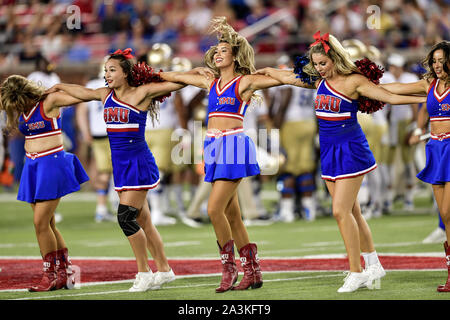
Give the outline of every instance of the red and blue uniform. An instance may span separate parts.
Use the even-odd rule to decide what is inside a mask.
[[[431,138],[425,147],[426,157],[426,164],[422,171],[417,174],[418,179],[431,184],[444,184],[450,181],[450,169],[447,167],[450,160],[450,132],[447,133],[437,134],[431,134]],[[439,94],[437,90],[440,79],[435,79],[430,86],[427,97],[427,110],[430,118],[430,122],[441,121],[450,121],[450,88],[447,88],[443,93]]]
[[[242,126],[231,129],[220,131],[209,130],[206,135],[204,143],[205,177],[205,181],[212,182],[219,179],[232,180],[260,174],[260,169],[257,162],[256,155],[256,148],[251,138],[244,134]],[[215,79],[210,88],[208,108],[208,119],[215,117],[223,117],[237,119],[243,121],[247,107],[247,103],[242,100],[239,94],[239,83],[243,76],[237,76],[220,89],[221,78]]]
[[[318,120],[322,179],[333,181],[340,179],[353,178],[368,173],[377,167],[374,157],[370,149],[366,138],[357,120],[358,104],[358,100],[353,100],[333,88],[327,81],[323,79],[318,86],[316,98],[314,102],[315,113]]]
[[[31,203],[35,203],[36,201],[57,199],[67,194],[80,190],[80,185],[89,179],[79,160],[74,154],[64,151],[62,145],[51,149],[32,153],[26,153],[26,159],[22,173],[19,187],[17,199]],[[52,136],[61,134],[61,117],[50,118],[45,115],[42,101],[40,101],[26,114],[22,114],[19,118],[19,129],[25,136],[26,140]]]
[[[148,111],[142,111],[131,105],[119,100],[112,89],[104,101],[104,119],[110,144],[112,161],[114,182],[116,191],[137,190],[146,190],[155,188],[159,183],[159,171],[154,158],[145,140],[145,128]]]

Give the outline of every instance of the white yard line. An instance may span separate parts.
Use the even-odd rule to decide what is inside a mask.
[[[334,270],[305,270],[301,271],[284,271],[264,272],[265,274],[270,273],[274,274],[276,273],[280,274],[287,273],[305,273],[316,272],[320,273],[329,272],[337,272],[336,274],[311,276],[303,276],[290,278],[266,279],[263,282],[271,282],[294,281],[312,279],[316,279],[336,277],[343,277],[342,272]],[[72,294],[65,294],[46,296],[34,296],[11,299],[5,299],[8,300],[34,300],[51,299],[55,298],[62,299],[68,297],[78,297],[98,295],[104,295],[120,293],[129,293],[128,289],[123,290],[119,290],[96,292],[83,292]],[[178,289],[198,287],[203,287],[216,286],[218,283],[209,283],[205,284],[192,284],[180,286],[166,286],[162,289]],[[125,283],[130,283],[134,281],[131,279],[129,280],[85,283],[80,286],[85,287],[97,285],[105,285]],[[401,269],[397,270],[390,270],[387,272],[397,272],[412,271],[416,272],[433,271],[437,271],[441,272],[445,269]],[[202,274],[181,276],[177,276],[177,279],[200,277],[204,277],[221,276],[219,272],[214,274]],[[0,290],[0,293],[7,292],[27,292],[27,289],[18,289],[14,290]]]
[[[264,256],[260,257],[261,260],[270,259],[294,260],[297,259],[326,259],[345,258],[348,256],[345,254],[317,254],[315,255],[311,255],[291,256],[287,257],[279,256]],[[379,256],[393,256],[416,257],[443,257],[445,256],[443,252],[437,251],[439,252],[406,253],[378,253]],[[134,257],[126,257],[102,256],[98,257],[98,256],[93,257],[87,256],[70,256],[71,260],[104,260],[135,261]],[[181,256],[179,257],[168,257],[169,260],[219,260],[218,256],[204,257]],[[2,259],[15,260],[39,260],[43,259],[39,256],[0,256],[0,263]]]

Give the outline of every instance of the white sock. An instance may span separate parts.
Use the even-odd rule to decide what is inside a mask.
[[[96,207],[96,213],[99,215],[103,216],[107,214],[107,207],[104,205],[98,204]]]
[[[379,263],[379,261],[378,256],[376,251],[374,251],[369,253],[365,252],[362,253],[365,263],[366,267],[371,265]]]
[[[405,194],[405,202],[414,204],[413,199],[414,201],[413,193],[412,189],[406,189]]]
[[[294,198],[282,198],[280,202],[280,217],[290,220],[290,219],[294,219],[294,207],[295,203],[294,202]]]
[[[302,201],[302,206],[306,209],[307,213],[307,220],[315,220],[316,214],[316,205],[315,198],[312,196],[308,197],[303,197],[301,201]]]

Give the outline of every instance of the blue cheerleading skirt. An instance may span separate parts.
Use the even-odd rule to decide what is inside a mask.
[[[449,166],[450,156],[450,133],[437,135],[431,135],[431,138],[425,147],[426,159],[425,168],[417,174],[417,178],[427,183],[439,185],[445,184],[445,183],[450,181],[450,170]]]
[[[228,130],[209,130],[206,134],[204,145],[204,160],[205,182],[212,182],[220,179],[233,180],[260,174],[260,169],[257,161],[255,145],[251,139],[243,133],[243,128],[237,128]]]
[[[144,138],[134,139],[114,137],[110,138],[111,156],[113,171],[113,177],[116,191],[147,190],[157,187],[159,183],[159,171],[155,159],[148,146]]]
[[[33,203],[40,201],[51,200],[60,198],[70,193],[75,192],[80,190],[80,185],[89,180],[89,178],[77,157],[73,154],[64,151],[62,146],[53,149],[37,153],[26,153],[26,158],[20,181],[17,200]]]
[[[355,123],[349,127],[340,129],[332,134],[324,134],[319,132],[321,167],[322,173],[321,177],[325,180],[334,181],[341,179],[352,178],[365,174],[375,169],[377,166],[375,159],[370,149],[366,138],[359,124]]]

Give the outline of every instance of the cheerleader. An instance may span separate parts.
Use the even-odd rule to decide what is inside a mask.
[[[385,272],[378,259],[374,246],[370,229],[361,212],[357,197],[364,175],[378,167],[365,136],[357,120],[358,109],[369,112],[381,107],[379,103],[372,103],[367,99],[358,104],[358,99],[362,96],[386,102],[392,105],[423,102],[425,98],[394,95],[367,79],[352,61],[348,53],[334,36],[327,34],[321,36],[319,31],[313,36],[316,40],[310,47],[307,58],[305,58],[298,71],[300,79],[293,71],[270,68],[261,69],[256,73],[270,76],[283,83],[317,90],[314,106],[319,128],[320,153],[322,176],[332,197],[332,210],[344,242],[349,261],[350,271],[344,280],[344,284],[337,292],[352,292],[363,286],[372,287],[374,282],[384,276]],[[360,256],[362,249],[366,270],[361,269]],[[371,73],[374,68],[368,68]],[[364,63],[357,65],[364,67]]]
[[[215,232],[222,262],[222,280],[215,292],[220,293],[230,290],[244,290],[250,288],[260,288],[263,283],[256,244],[250,242],[248,233],[242,219],[238,199],[237,191],[239,184],[243,178],[260,174],[260,169],[256,160],[256,152],[254,143],[243,131],[243,122],[248,106],[252,99],[259,99],[253,93],[258,90],[282,84],[269,77],[251,74],[254,70],[254,51],[246,39],[238,34],[226,21],[225,17],[219,17],[212,20],[212,30],[218,33],[218,44],[211,47],[205,54],[205,64],[213,71],[214,77],[208,74],[192,75],[181,72],[161,73],[162,78],[169,81],[192,85],[209,90],[207,130],[204,142],[204,163],[205,181],[212,184],[212,189],[209,196],[207,211]],[[234,251],[235,243],[241,258],[242,266],[244,270],[244,277],[237,286],[233,286],[238,277]]]
[[[30,203],[34,214],[34,223],[36,236],[43,260],[43,277],[39,283],[29,288],[29,292],[37,292],[48,291],[70,286],[70,281],[73,281],[67,246],[60,232],[55,226],[55,211],[61,198],[66,195],[80,190],[80,185],[89,179],[78,158],[73,154],[64,151],[61,124],[60,108],[82,102],[67,94],[59,92],[46,94],[44,89],[32,81],[17,75],[12,75],[3,82],[1,88],[1,103],[0,110],[4,110],[7,115],[7,129],[11,131],[19,130],[25,137],[25,144],[26,158],[20,181],[17,199]]]
[[[423,79],[413,83],[404,84],[400,83],[392,83],[382,85],[385,89],[397,94],[427,94],[426,101],[426,108],[420,109],[424,116],[419,116],[416,130],[414,133],[416,140],[424,133],[428,117],[430,121],[431,137],[426,146],[426,163],[424,168],[416,175],[419,179],[432,185],[434,196],[436,200],[442,221],[445,227],[446,239],[444,246],[448,270],[448,275],[446,283],[437,287],[437,292],[450,292],[450,249],[448,243],[450,232],[450,172],[448,169],[450,150],[450,83],[450,41],[443,41],[434,45],[423,62],[428,71],[425,75]]]
[[[175,280],[175,276],[168,263],[160,234],[152,223],[149,208],[146,197],[148,191],[158,186],[159,182],[159,172],[153,156],[145,140],[145,126],[148,113],[152,119],[156,119],[158,110],[156,100],[156,96],[161,100],[172,91],[180,89],[182,85],[166,82],[161,82],[157,74],[145,64],[135,64],[130,49],[115,51],[105,63],[105,76],[108,86],[96,89],[91,89],[76,85],[68,84],[57,84],[49,92],[61,90],[83,101],[102,100],[104,107],[104,120],[106,124],[110,145],[115,189],[119,194],[120,201],[117,214],[119,224],[129,241],[136,259],[138,271],[133,285],[128,291],[133,292],[140,292],[159,288],[162,284]],[[159,272],[153,273],[148,264],[147,247],[154,259]]]

